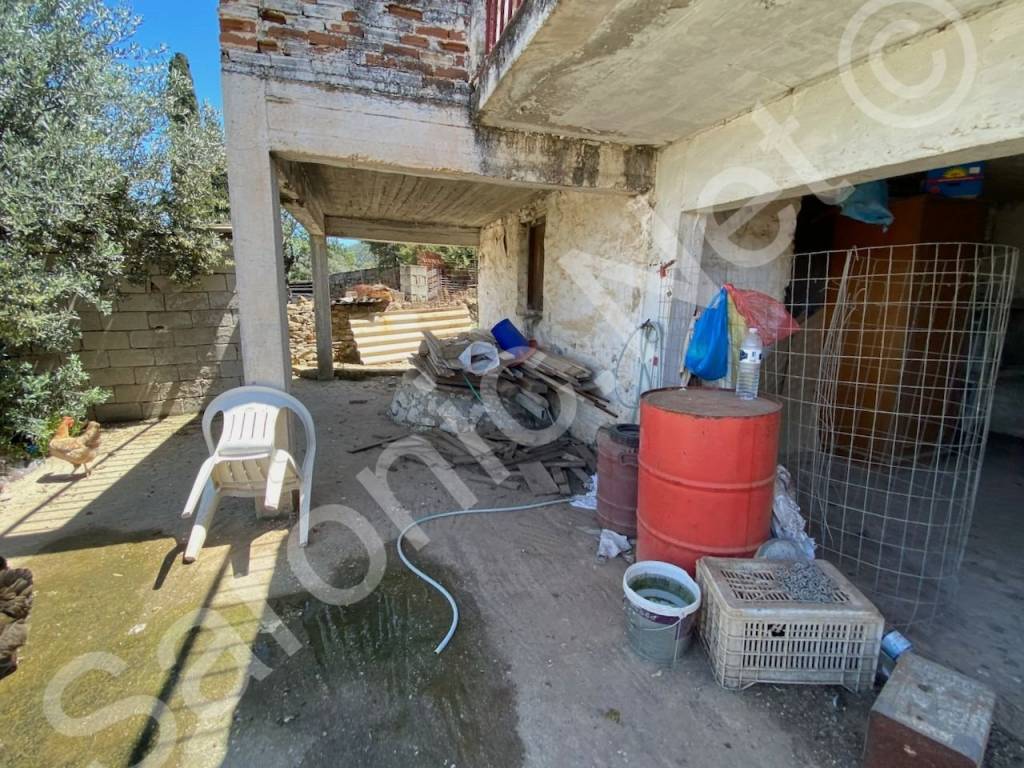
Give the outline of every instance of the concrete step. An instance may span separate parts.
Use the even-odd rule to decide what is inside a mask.
[[[371,357],[363,358],[363,365],[368,366],[381,365],[379,364],[398,362],[407,360],[413,352],[396,352],[387,354],[375,355]]]

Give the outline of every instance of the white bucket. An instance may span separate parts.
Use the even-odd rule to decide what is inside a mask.
[[[642,561],[629,566],[623,576],[627,636],[634,651],[643,658],[661,664],[672,664],[688,649],[692,642],[697,615],[701,602],[700,588],[684,569],[671,564],[657,561]]]

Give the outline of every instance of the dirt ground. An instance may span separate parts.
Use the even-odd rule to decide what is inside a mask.
[[[621,583],[624,561],[596,562],[593,514],[564,504],[537,510],[457,518],[428,523],[424,545],[406,547],[417,564],[452,589],[462,618],[451,647],[438,657],[432,650],[449,626],[446,601],[403,568],[392,545],[398,532],[393,505],[384,509],[366,489],[382,451],[348,453],[348,449],[405,432],[385,416],[395,378],[375,378],[357,382],[295,381],[294,392],[312,410],[319,434],[313,506],[339,504],[312,531],[304,569],[287,546],[290,519],[257,519],[251,502],[228,500],[221,506],[198,562],[184,567],[179,556],[189,526],[178,515],[205,450],[196,419],[179,418],[106,430],[102,459],[89,479],[68,480],[65,467],[50,463],[15,483],[0,507],[0,554],[35,573],[38,594],[20,670],[0,683],[0,766],[125,766],[147,757],[147,765],[612,766],[859,766],[867,714],[875,695],[827,687],[756,686],[738,694],[719,688],[698,645],[670,670],[635,659],[624,640]],[[1024,632],[1019,500],[1024,479],[1024,442],[995,438],[990,445],[959,596],[945,624],[912,639],[923,653],[992,685],[1001,697],[986,766],[1024,765],[1024,652],[1015,642]],[[408,458],[379,473],[413,518],[458,506],[432,471]],[[511,505],[535,500],[527,492],[499,489],[465,478],[478,507]],[[383,557],[368,557],[364,539],[384,542]],[[379,580],[364,597],[358,585]],[[356,590],[340,601],[338,589]]]

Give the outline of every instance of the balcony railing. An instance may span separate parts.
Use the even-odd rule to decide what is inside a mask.
[[[523,4],[524,0],[487,0],[486,13],[487,26],[486,49],[488,53],[494,48],[513,19],[516,13]]]

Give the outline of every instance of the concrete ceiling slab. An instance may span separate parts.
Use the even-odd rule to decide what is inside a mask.
[[[326,218],[384,221],[397,223],[479,228],[527,204],[544,191],[532,188],[495,184],[470,180],[436,178],[315,164],[303,164],[303,170]]]
[[[526,3],[501,40],[478,77],[475,108],[483,125],[596,138],[634,144],[663,144],[682,139],[833,73],[844,63],[840,51],[844,33],[853,25],[848,64],[864,59],[873,45],[897,46],[950,23],[935,3],[881,2],[874,4],[856,0],[592,0],[535,0]],[[964,16],[1000,4],[991,0],[949,0],[948,6]],[[957,67],[956,52],[952,51],[946,66]]]

